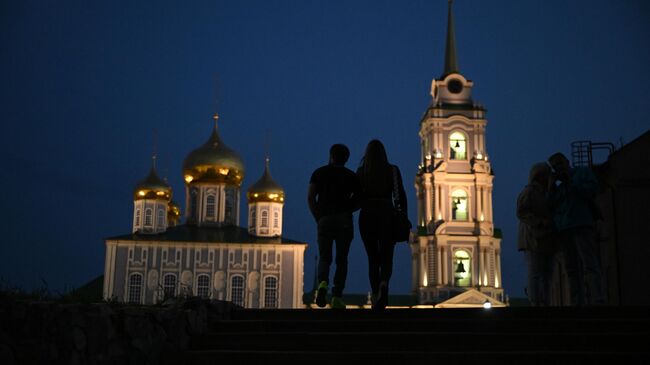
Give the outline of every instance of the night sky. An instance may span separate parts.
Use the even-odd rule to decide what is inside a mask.
[[[400,165],[407,189],[411,221],[416,222],[414,178],[419,158],[419,121],[430,100],[430,82],[443,72],[447,4],[446,0],[410,1],[38,1],[12,0],[0,2],[0,144],[2,160],[0,206],[0,277],[28,289],[38,286],[43,278],[54,291],[79,286],[104,272],[104,238],[131,232],[133,186],[148,173],[155,144],[160,175],[167,176],[184,211],[184,191],[181,167],[186,154],[206,141],[212,127],[212,114],[219,110],[221,138],[244,159],[246,170],[242,193],[262,175],[266,148],[270,151],[272,176],[285,188],[284,236],[310,243],[305,258],[305,288],[312,288],[317,229],[306,204],[307,186],[312,170],[326,163],[331,143],[348,144],[352,154],[348,166],[355,171],[368,141],[376,137],[384,142],[391,162]],[[526,274],[523,256],[516,251],[515,198],[527,180],[529,166],[557,151],[569,153],[571,141],[583,139],[626,144],[650,128],[648,108],[650,97],[650,5],[646,0],[524,1],[459,0],[453,4],[460,72],[475,82],[473,98],[488,107],[487,149],[494,171],[494,223],[503,230],[502,255],[503,286],[511,297],[522,297]],[[347,293],[367,293],[366,256],[357,229],[351,251]],[[401,243],[396,251],[392,293],[410,292],[410,248]]]

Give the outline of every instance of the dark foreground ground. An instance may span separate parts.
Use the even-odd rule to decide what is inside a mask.
[[[0,300],[0,364],[272,364],[403,363],[408,362],[458,364],[576,364],[587,363],[646,364],[650,362],[650,307],[535,308],[527,307],[480,309],[396,309],[379,312],[359,309],[347,310],[312,309],[300,310],[248,310],[235,307],[229,303],[203,300],[185,300],[162,306],[131,306],[113,303],[76,304]]]

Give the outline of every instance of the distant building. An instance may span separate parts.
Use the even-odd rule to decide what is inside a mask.
[[[449,9],[444,71],[439,78],[433,80],[431,90],[432,101],[420,121],[421,157],[420,168],[416,175],[415,182],[418,209],[417,232],[411,242],[412,258],[412,291],[417,294],[419,304],[447,302],[451,306],[476,305],[477,297],[468,293],[459,299],[467,298],[468,302],[464,303],[448,299],[469,291],[489,297],[495,306],[500,306],[505,299],[501,274],[501,240],[493,222],[492,192],[494,175],[489,161],[485,136],[487,121],[485,108],[471,99],[473,83],[460,73],[457,60],[453,19],[450,1]]]
[[[184,294],[229,301],[247,308],[302,308],[304,252],[307,244],[282,237],[284,191],[271,177],[267,157],[265,170],[260,180],[248,188],[248,229],[239,226],[240,189],[244,176],[244,164],[238,155],[224,144],[219,135],[215,115],[215,126],[207,142],[186,156],[183,167],[186,201],[185,224],[179,224],[181,210],[172,200],[172,188],[157,175],[154,163],[148,176],[135,186],[132,233],[105,239],[106,251],[103,296],[107,299],[143,304],[155,304],[167,298]]]

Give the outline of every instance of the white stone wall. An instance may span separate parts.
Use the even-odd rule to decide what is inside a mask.
[[[305,244],[237,244],[183,243],[116,241],[107,241],[104,293],[105,298],[115,297],[118,301],[129,301],[129,279],[132,274],[141,274],[144,280],[141,295],[136,301],[142,304],[154,304],[162,300],[164,293],[164,276],[173,274],[177,284],[173,294],[180,295],[186,293],[198,296],[198,277],[205,274],[208,279],[208,298],[231,301],[233,297],[233,277],[243,278],[242,306],[249,308],[265,308],[266,277],[277,278],[277,284],[275,300],[275,306],[279,308],[302,308],[304,257]]]

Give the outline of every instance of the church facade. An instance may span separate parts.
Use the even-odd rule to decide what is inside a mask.
[[[473,82],[460,73],[457,60],[453,18],[450,1],[449,9],[444,71],[440,77],[433,80],[431,88],[432,101],[420,121],[421,159],[415,182],[417,202],[417,231],[410,243],[412,254],[412,291],[416,293],[420,304],[440,303],[472,289],[498,302],[504,301],[501,274],[500,249],[501,240],[493,222],[492,196],[494,175],[489,160],[486,141],[486,109],[472,99]]]
[[[207,142],[189,154],[183,164],[186,203],[185,224],[180,224],[180,209],[172,200],[172,188],[158,176],[155,169],[155,159],[149,175],[135,186],[132,233],[105,239],[106,251],[103,297],[107,299],[140,304],[154,304],[176,296],[189,295],[229,301],[246,308],[302,308],[304,254],[307,244],[282,237],[282,213],[284,201],[284,190],[271,177],[268,157],[262,178],[248,188],[248,228],[239,227],[241,187],[245,170],[241,158],[223,143],[219,135],[215,116],[215,126]]]

